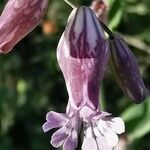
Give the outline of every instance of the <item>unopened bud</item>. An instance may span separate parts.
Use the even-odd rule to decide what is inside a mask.
[[[19,41],[33,29],[40,21],[44,15],[48,4],[48,0],[9,0],[6,5],[0,17],[0,53],[6,53],[10,51],[18,41]]]
[[[122,37],[118,36],[119,35],[114,35],[114,38],[113,36],[109,39],[111,55],[111,67],[114,73],[119,85],[125,94],[127,94],[135,103],[139,103],[143,101],[148,92],[143,82],[142,78],[137,61],[133,53],[129,48],[127,44]]]

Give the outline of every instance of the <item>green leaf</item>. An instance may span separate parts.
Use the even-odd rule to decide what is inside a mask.
[[[111,29],[115,29],[117,27],[121,20],[123,10],[122,6],[122,2],[119,0],[111,0],[110,3],[111,8],[110,9],[108,17],[109,21],[109,26]]]
[[[150,110],[150,97],[149,97],[141,104],[137,105],[133,105],[126,109],[123,113],[121,117],[123,118],[126,123],[127,127],[128,134],[129,140],[133,141],[134,140],[138,138],[140,138],[149,133],[150,131],[150,116],[149,118]]]
[[[132,141],[138,138],[140,138],[149,133],[150,133],[150,119],[148,118],[144,118],[143,120],[139,120],[139,124],[138,122],[137,127],[136,125],[134,129],[128,136],[130,141],[131,140]]]

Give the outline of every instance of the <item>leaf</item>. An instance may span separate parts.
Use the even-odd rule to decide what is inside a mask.
[[[110,3],[111,8],[110,9],[108,17],[109,19],[109,27],[112,29],[116,28],[120,22],[121,20],[123,10],[122,6],[122,2],[119,0],[111,0]]]
[[[129,140],[133,141],[134,140],[138,138],[140,138],[149,133],[150,133],[150,119],[149,118],[145,118],[145,119],[142,120],[144,121],[140,121],[138,125],[137,123],[137,125],[134,129],[133,132],[132,132],[127,136],[129,136]]]
[[[138,138],[140,138],[149,133],[150,131],[150,116],[149,118],[150,110],[150,97],[148,97],[142,104],[131,106],[124,111],[122,115],[122,117],[126,123],[127,127],[128,134],[129,140],[133,141],[134,140]]]
[[[121,116],[124,120],[126,122],[130,121],[137,118],[142,116],[145,111],[145,107],[149,106],[148,107],[148,109],[150,109],[149,102],[150,98],[146,98],[144,102],[142,104],[129,106],[122,114]]]

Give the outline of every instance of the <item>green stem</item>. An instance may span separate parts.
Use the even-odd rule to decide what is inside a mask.
[[[68,0],[64,0],[67,4],[73,8],[73,9],[77,7],[73,4],[73,3]]]

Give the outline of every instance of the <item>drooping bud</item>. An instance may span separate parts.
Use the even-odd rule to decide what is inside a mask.
[[[148,92],[143,82],[142,78],[137,61],[134,55],[126,43],[123,38],[117,35],[113,35],[115,36],[110,37],[109,41],[111,54],[111,67],[113,71],[117,81],[119,85],[125,94],[127,94],[135,103],[139,103],[143,101]]]
[[[10,51],[18,41],[19,41],[26,35],[39,23],[46,11],[46,9],[48,4],[48,0],[9,0],[6,5],[0,17],[0,53],[6,53]]]
[[[108,47],[104,34],[99,22],[94,13],[90,8],[86,7],[82,7],[73,10],[69,18],[67,26],[60,40],[57,50],[57,58],[61,69],[65,78],[66,84],[68,91],[69,95],[69,99],[71,106],[75,108],[79,108],[86,103],[94,109],[97,109],[98,105],[99,90],[99,86],[100,82],[103,78],[104,72],[105,72],[109,54]]]

